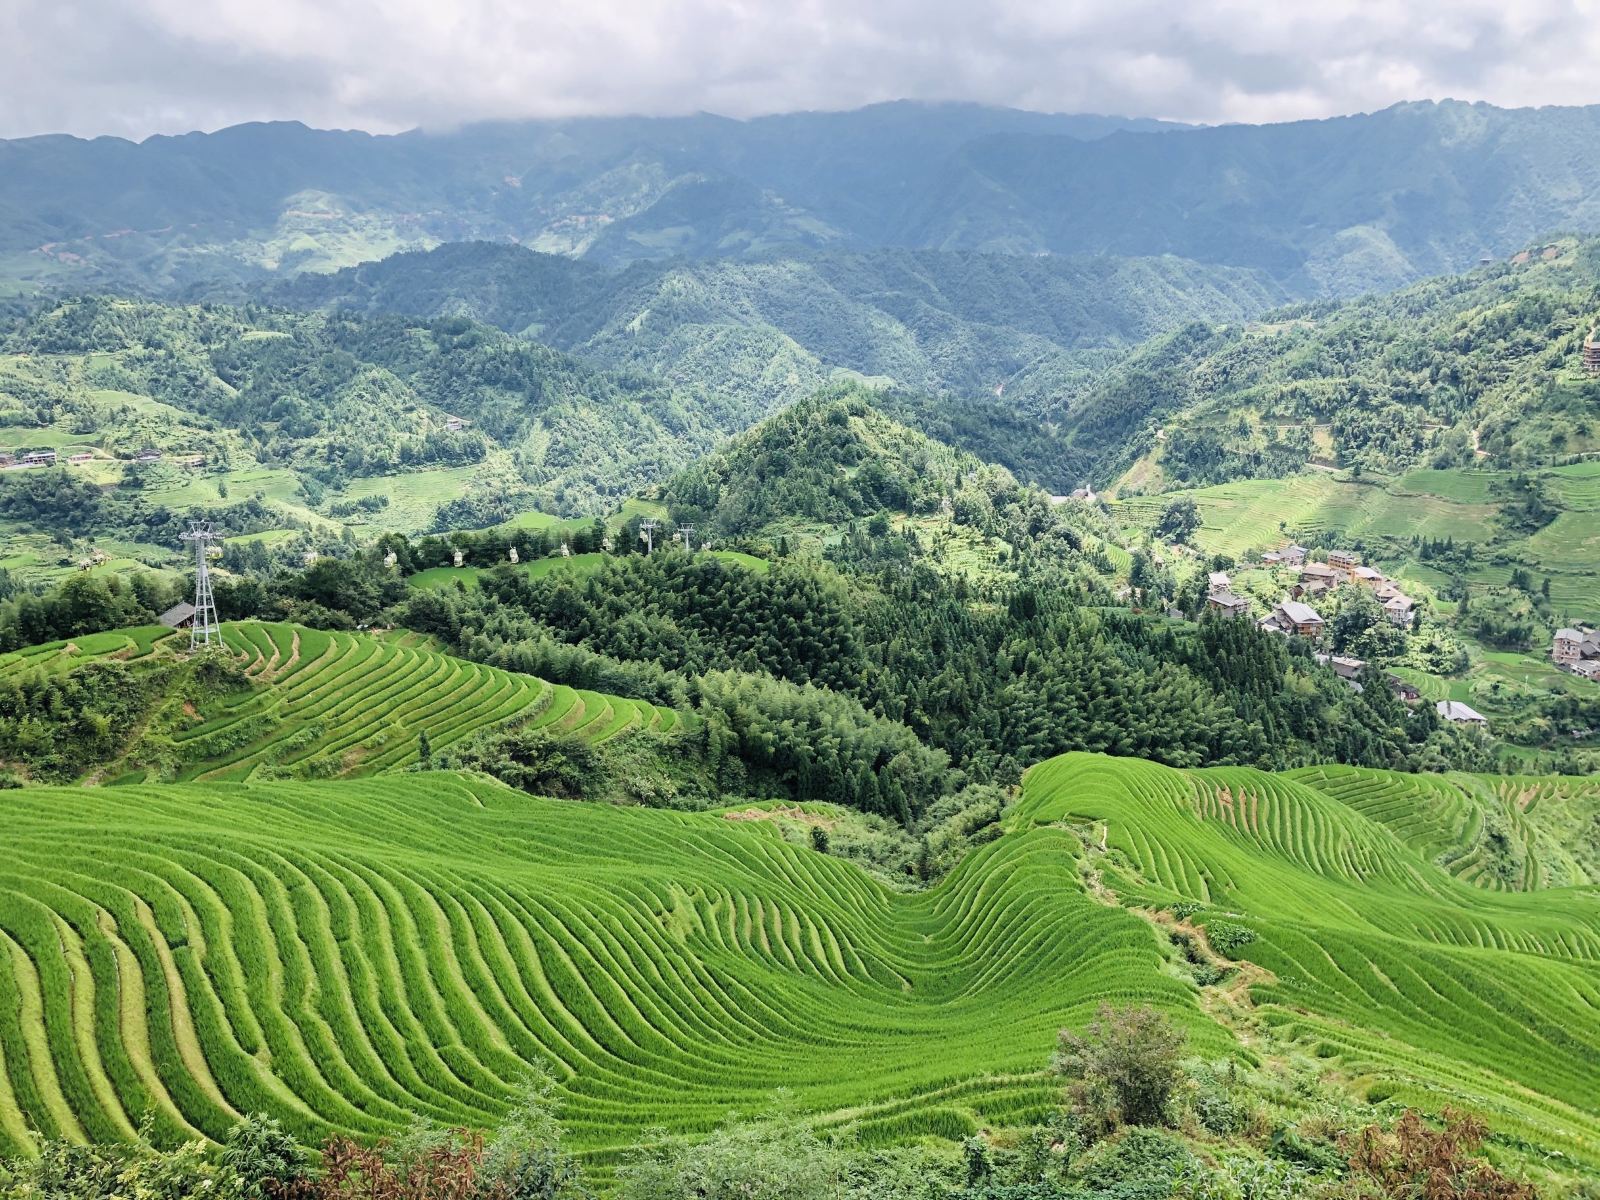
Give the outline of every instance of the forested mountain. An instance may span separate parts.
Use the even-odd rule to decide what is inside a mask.
[[[1054,407],[1055,379],[1019,376],[1007,393],[1022,408],[1057,421],[1070,462],[1105,485],[1138,463],[1133,479],[1142,486],[1196,486],[1247,477],[1275,477],[1292,473],[1307,463],[1391,473],[1420,465],[1512,468],[1550,465],[1600,449],[1600,383],[1581,371],[1581,343],[1600,318],[1600,242],[1565,238],[1535,246],[1514,261],[1420,283],[1398,291],[1341,303],[1323,302],[1284,308],[1257,322],[1223,328],[1196,324],[1152,340],[1083,391],[1064,410]]]
[[[837,114],[794,114],[739,122],[710,116],[499,123],[381,137],[276,124],[146,140],[34,138],[0,144],[0,274],[11,280],[170,287],[205,278],[337,266],[450,240],[491,237],[611,263],[670,256],[741,256],[812,247],[967,249],[1027,255],[1162,255],[1267,270],[1280,284],[1307,294],[1354,293],[1508,254],[1551,228],[1593,229],[1600,221],[1600,163],[1593,154],[1600,108],[1497,109],[1484,104],[1408,103],[1368,115],[1276,125],[1191,129],[1097,117],[1050,116],[969,106],[896,104]]]
[[[1209,266],[1171,257],[1141,259],[1008,256],[982,253],[892,250],[815,252],[793,257],[637,264],[622,272],[509,246],[480,243],[442,246],[430,252],[401,254],[327,275],[307,274],[261,293],[275,303],[342,311],[465,316],[530,336],[606,365],[648,369],[676,383],[723,391],[758,392],[781,404],[799,399],[840,371],[884,378],[906,388],[1001,397],[1012,378],[1025,371],[1037,389],[1046,378],[1060,403],[1128,348],[1193,320],[1223,323],[1251,318],[1289,297],[1261,272]]]

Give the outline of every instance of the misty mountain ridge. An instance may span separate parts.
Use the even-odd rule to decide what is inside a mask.
[[[741,120],[711,116],[505,121],[391,135],[313,130],[295,123],[262,124],[143,141],[49,137],[0,142],[0,279],[13,287],[130,287],[169,294],[201,283],[331,269],[454,240],[491,239],[614,265],[649,259],[759,257],[822,249],[937,249],[1020,255],[1175,257],[1266,272],[1279,287],[1302,296],[1359,294],[1508,255],[1555,229],[1600,229],[1600,106],[1511,110],[1452,101],[1401,104],[1371,114],[1259,126],[1186,127],[1139,119],[1041,114],[971,105],[886,104],[848,112],[790,114]]]

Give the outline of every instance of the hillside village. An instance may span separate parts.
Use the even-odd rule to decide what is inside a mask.
[[[1295,542],[1263,554],[1258,563],[1241,563],[1241,569],[1258,568],[1297,571],[1297,577],[1267,614],[1256,620],[1258,629],[1281,636],[1303,638],[1320,647],[1328,633],[1328,622],[1312,602],[1331,597],[1341,586],[1365,589],[1380,603],[1384,619],[1395,629],[1408,632],[1420,626],[1418,603],[1384,572],[1363,562],[1361,553],[1345,549],[1328,550],[1324,561],[1312,561],[1310,549]],[[1251,600],[1234,592],[1232,576],[1227,571],[1208,572],[1206,609],[1219,619],[1249,619],[1252,614]],[[1369,663],[1362,658],[1317,650],[1315,657],[1358,692],[1364,687],[1360,680]],[[1434,705],[1441,719],[1457,724],[1487,729],[1488,719],[1473,707],[1459,700],[1442,699]],[[1576,630],[1561,631],[1574,637],[1572,654],[1582,657],[1584,645],[1592,646],[1593,672],[1587,677],[1600,678],[1600,640],[1590,631],[1586,638]],[[1397,696],[1408,704],[1422,703],[1421,692],[1408,681],[1392,673],[1385,680]]]

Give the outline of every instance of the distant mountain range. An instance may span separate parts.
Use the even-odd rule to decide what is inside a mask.
[[[1553,230],[1600,230],[1600,107],[1505,110],[1477,103],[1408,103],[1368,115],[1276,125],[1193,128],[1109,117],[1054,116],[965,105],[888,104],[846,113],[809,113],[736,121],[707,115],[498,123],[384,137],[275,123],[135,142],[48,136],[0,143],[0,277],[11,286],[130,286],[167,292],[218,279],[336,267],[449,241],[491,238],[611,264],[658,258],[765,257],[821,248],[966,250],[1019,255],[1169,256],[1266,272],[1280,286],[1303,296],[1363,292],[1505,256]]]

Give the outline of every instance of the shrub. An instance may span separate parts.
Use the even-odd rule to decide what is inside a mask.
[[[1207,935],[1212,948],[1219,953],[1229,957],[1234,957],[1236,951],[1256,940],[1258,936],[1254,930],[1241,925],[1218,921],[1207,926]]]
[[[1061,1031],[1053,1069],[1074,1081],[1079,1106],[1106,1119],[1140,1125],[1167,1123],[1169,1104],[1183,1078],[1180,1063],[1187,1036],[1163,1015],[1146,1006],[1116,1009],[1103,1002],[1095,1019],[1080,1033]]]

